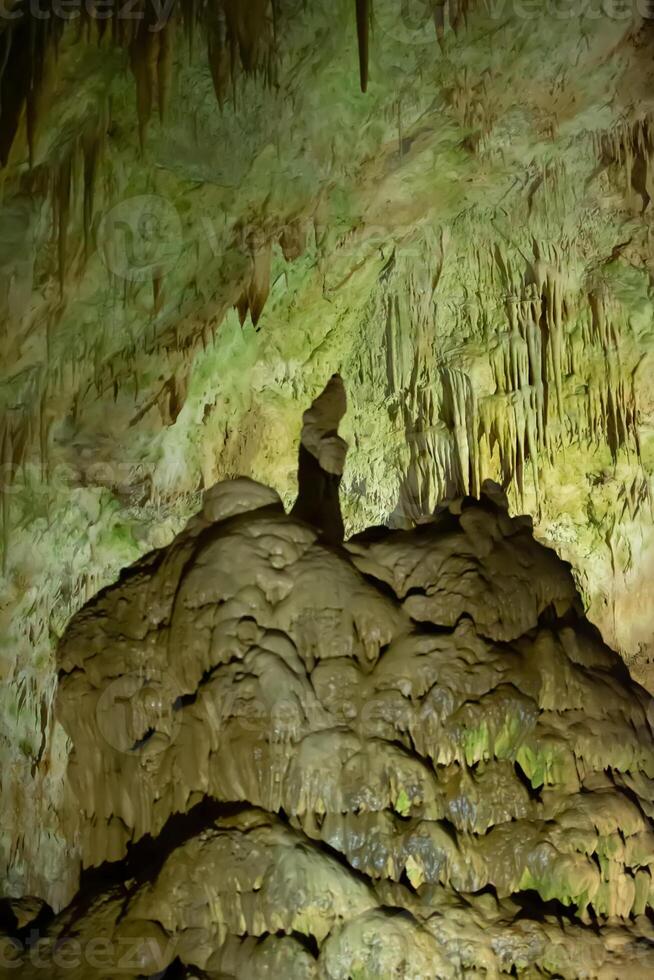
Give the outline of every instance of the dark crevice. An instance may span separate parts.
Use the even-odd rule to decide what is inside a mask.
[[[196,703],[199,696],[202,690],[212,679],[218,670],[230,665],[222,661],[210,667],[205,670],[199,679],[197,689],[190,693],[178,696],[173,703],[173,711],[179,711]],[[230,661],[231,664],[236,661]]]
[[[1,898],[0,903],[0,936],[5,936],[23,946],[30,946],[35,935],[41,935],[47,928],[54,918],[54,912],[45,902],[35,918],[22,927],[18,926],[18,920],[12,908],[12,900],[8,898]]]
[[[412,884],[409,878],[405,868],[404,868],[401,873],[399,880],[399,884],[406,888],[412,893],[417,894],[416,890]]]
[[[529,795],[530,800],[537,803],[542,803],[541,787],[535,788],[526,774],[517,761],[514,764],[515,774],[527,791]]]
[[[245,810],[253,809],[249,805],[220,803],[208,796],[187,812],[174,814],[169,818],[161,832],[156,838],[148,834],[137,842],[128,844],[126,856],[119,860],[84,869],[81,874],[77,896],[71,906],[73,923],[86,912],[97,894],[113,889],[128,893],[125,882],[130,881],[129,893],[147,883],[154,880],[171,853],[213,825],[218,819],[233,816]]]
[[[531,889],[514,893],[510,898],[514,903],[520,906],[520,910],[515,918],[516,921],[527,919],[543,922],[549,917],[554,917],[561,924],[566,923],[581,925],[576,913],[576,906],[568,906],[557,899],[544,900],[536,890]]]
[[[486,895],[489,895],[499,902],[499,898],[496,887],[491,883],[489,883],[482,888],[468,894],[472,897],[478,897]]]
[[[580,612],[576,597],[562,615],[558,612],[554,603],[549,603],[540,613],[538,617],[537,624],[538,628],[556,631],[559,631],[567,627],[576,628],[580,618]]]
[[[209,974],[197,967],[185,965],[178,957],[172,962],[168,968],[155,974],[140,974],[138,977],[149,980],[205,980],[209,980]]]
[[[280,810],[275,815],[287,826],[295,833],[304,837],[305,845],[310,848],[320,851],[327,857],[335,861],[348,872],[349,875],[369,887],[373,884],[372,877],[350,864],[347,858],[344,854],[322,840],[318,840],[307,836],[302,829],[293,823],[291,821],[284,811]]]
[[[605,771],[611,780],[616,791],[626,797],[638,810],[646,824],[651,820],[643,810],[642,804],[638,794],[622,781],[619,774],[617,781],[612,767],[606,767]]]
[[[439,826],[448,836],[454,844],[458,847],[459,839],[455,824],[446,817],[441,817],[437,822]]]
[[[314,936],[308,936],[302,933],[293,930],[290,935],[294,940],[304,948],[317,960],[320,954],[320,949],[317,941]],[[281,932],[276,935],[283,937],[288,934]]]

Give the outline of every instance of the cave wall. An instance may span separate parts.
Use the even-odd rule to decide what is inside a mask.
[[[349,383],[350,405],[343,432],[351,445],[342,491],[347,532],[385,521],[403,527],[430,514],[441,496],[476,491],[487,476],[505,484],[513,511],[532,514],[538,536],[570,561],[591,618],[645,682],[651,649],[652,487],[652,122],[653,28],[637,5],[600,15],[592,4],[557,18],[547,6],[498,2],[436,5],[437,31],[425,3],[410,4],[404,15],[391,0],[374,2],[368,91],[361,92],[354,3],[282,1],[248,6],[252,18],[235,21],[229,3],[214,23],[192,5],[177,5],[165,30],[149,31],[150,22],[47,21],[28,60],[22,19],[3,22],[0,302],[3,323],[2,462],[3,595],[0,610],[0,723],[3,813],[0,853],[9,891],[45,893],[66,863],[60,818],[67,741],[54,716],[54,647],[72,613],[137,557],[168,542],[197,507],[202,489],[239,473],[273,485],[287,505],[293,497],[300,412],[335,370]]]

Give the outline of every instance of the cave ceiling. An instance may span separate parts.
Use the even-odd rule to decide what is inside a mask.
[[[443,497],[478,493],[488,477],[505,487],[512,512],[531,514],[538,538],[570,563],[590,618],[646,684],[654,640],[652,624],[654,421],[653,367],[654,28],[647,3],[384,0],[252,0],[114,7],[106,21],[95,6],[6,5],[0,25],[0,265],[2,506],[2,597],[0,607],[0,747],[5,815],[0,828],[0,862],[19,893],[38,864],[42,876],[57,876],[66,735],[54,718],[55,646],[71,616],[126,565],[172,540],[216,481],[242,475],[274,487],[287,507],[294,499],[301,412],[337,370],[347,382],[350,406],[340,431],[351,445],[340,494],[347,534],[384,522],[403,529],[428,518]]]

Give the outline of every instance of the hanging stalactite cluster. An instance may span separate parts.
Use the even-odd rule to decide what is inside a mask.
[[[203,35],[216,97],[222,107],[230,94],[236,103],[236,86],[240,73],[261,75],[268,85],[275,85],[279,20],[281,15],[280,0],[222,0],[216,5],[198,0],[179,0],[164,21],[160,9],[149,0],[137,0],[130,8],[130,17],[123,17],[119,4],[112,8],[109,19],[97,17],[89,4],[80,4],[80,25],[77,31],[78,41],[111,45],[126,49],[135,81],[141,143],[143,147],[147,124],[156,105],[161,119],[165,115],[173,69],[173,38],[177,23],[181,24],[192,53],[198,33]],[[56,57],[66,21],[38,10],[39,17],[26,11],[17,20],[9,20],[0,35],[0,167],[6,167],[19,132],[24,127],[30,162],[34,161],[44,78],[48,67]],[[368,84],[369,38],[372,0],[355,0],[361,86],[364,92]]]
[[[648,113],[635,121],[625,120],[610,133],[601,135],[596,142],[597,153],[606,165],[614,169],[617,174],[623,175],[625,192],[639,210],[645,212],[654,197],[654,121]]]
[[[480,389],[469,371],[447,365],[428,339],[432,323],[438,319],[438,293],[425,305],[425,290],[410,276],[403,296],[387,285],[383,301],[387,326],[385,339],[389,396],[399,407],[409,452],[403,496],[404,515],[414,519],[432,512],[438,501],[458,491],[478,495],[483,480],[498,470],[506,487],[514,485],[523,504],[528,473],[538,500],[542,465],[552,464],[566,445],[608,446],[614,463],[622,451],[639,458],[638,409],[634,385],[634,365],[622,352],[621,310],[599,286],[580,298],[569,286],[565,273],[567,258],[551,245],[546,251],[535,242],[530,261],[515,263],[498,245],[489,255],[474,245],[472,263],[481,278],[479,291],[485,296],[505,295],[503,320],[478,324],[492,378],[492,390]],[[413,336],[411,353],[406,350],[407,331]]]

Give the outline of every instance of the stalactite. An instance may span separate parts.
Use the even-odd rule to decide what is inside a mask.
[[[160,40],[157,33],[152,30],[152,22],[148,19],[142,19],[140,23],[135,37],[130,46],[130,63],[136,82],[137,104],[137,111],[139,123],[139,139],[141,150],[144,148],[146,128],[151,116],[155,92],[159,91],[159,62]]]
[[[435,437],[428,399],[418,398],[421,377],[433,376],[437,354],[429,342],[423,350],[420,323],[433,324],[434,308],[424,309],[412,290],[410,304],[400,304],[411,324],[401,323],[398,299],[384,299],[382,316],[385,322],[385,373],[390,400],[397,390],[406,404],[405,425],[411,448],[407,465],[414,473],[410,499],[431,505],[431,495],[447,483],[446,466],[453,468],[455,488],[464,491],[500,470],[504,484],[514,487],[520,506],[529,507],[527,492],[534,492],[536,513],[541,508],[542,466],[546,461],[551,464],[573,442],[581,446],[608,445],[616,462],[620,453],[640,452],[637,427],[638,414],[633,369],[620,351],[625,333],[616,310],[609,308],[607,298],[598,289],[588,293],[587,306],[568,287],[566,267],[575,265],[569,253],[533,242],[533,258],[518,250],[525,267],[516,258],[514,244],[507,242],[508,248],[493,246],[489,263],[480,249],[474,250],[470,272],[478,281],[475,292],[485,309],[496,290],[504,297],[505,324],[489,323],[482,330],[488,355],[494,393],[480,395],[476,410],[465,393],[465,373],[455,378],[449,366],[443,373],[443,432]],[[415,339],[416,360],[412,370],[399,365],[396,338],[408,331]],[[460,315],[469,318],[466,301]]]
[[[249,310],[249,304],[248,289],[245,289],[235,304],[238,314],[241,327],[244,326]]]
[[[243,69],[248,73],[252,73],[258,68],[261,49],[267,30],[267,14],[270,0],[250,0],[246,5],[240,0],[222,0],[227,22],[228,35],[236,44]]]
[[[270,241],[262,245],[253,255],[253,271],[248,293],[248,303],[251,314],[253,326],[257,326],[270,293],[272,247]]]
[[[285,225],[280,236],[279,242],[286,262],[293,262],[300,258],[304,253],[306,249],[307,234],[306,225],[300,220],[296,220]]]
[[[224,18],[217,18],[216,23],[209,25],[208,32],[208,60],[215,94],[220,107],[222,108],[226,102],[230,87],[232,72],[232,61],[229,48],[226,42]]]
[[[465,373],[448,368],[441,372],[444,396],[443,406],[446,413],[445,421],[453,435],[460,477],[459,485],[463,493],[478,494],[480,487],[477,455],[478,429],[476,401],[469,377]]]
[[[192,60],[195,40],[196,24],[198,17],[198,13],[196,0],[181,0],[180,6],[183,29],[187,40],[189,60]]]
[[[85,255],[88,259],[91,242],[91,231],[93,223],[96,185],[99,161],[102,151],[104,136],[104,126],[101,126],[99,134],[91,131],[85,135],[82,146],[83,158],[83,223]]]
[[[445,4],[446,0],[434,0],[433,7],[433,18],[439,43],[442,45],[445,31]]]
[[[162,297],[162,280],[160,276],[155,275],[152,280],[153,292],[153,314],[156,315],[160,312]]]
[[[218,9],[196,4],[196,0],[185,0],[180,5],[183,24],[191,49],[196,23],[201,17],[207,37],[207,54],[215,91],[220,104],[224,103],[229,79],[235,93],[238,66],[251,75],[261,70],[270,85],[274,82],[280,11],[276,0],[221,0]],[[25,111],[26,132],[30,162],[34,161],[44,69],[51,55],[55,56],[67,21],[61,17],[39,18],[27,15],[3,31],[4,45],[0,57],[0,167],[6,166]],[[165,24],[157,23],[158,12],[148,3],[139,2],[136,8],[130,7],[131,17],[122,17],[118,8],[111,19],[113,43],[128,48],[135,81],[140,140],[142,148],[156,93],[160,117],[164,117],[171,86],[173,53],[172,33],[175,18],[171,14]],[[356,0],[357,31],[359,44],[361,87],[366,90],[368,78],[368,47],[371,0]],[[94,31],[101,42],[106,30],[107,21],[93,18],[84,6],[77,33],[78,43]]]
[[[68,228],[70,216],[72,174],[72,153],[68,153],[57,169],[54,180],[55,222],[56,227],[59,283],[60,295],[64,295],[67,256]]]
[[[159,41],[157,60],[158,106],[160,122],[164,122],[166,114],[171,90],[174,53],[173,45],[174,33],[174,21],[170,21],[166,26],[159,31],[158,41]]]
[[[357,31],[359,56],[360,83],[362,92],[366,92],[368,87],[369,73],[369,39],[371,8],[371,0],[355,0],[356,6]]]
[[[7,575],[9,558],[10,527],[11,513],[10,505],[12,489],[11,485],[13,474],[12,466],[13,450],[12,435],[10,417],[4,419],[1,445],[2,449],[2,485],[0,486],[1,502],[2,534],[2,569],[3,575]]]

